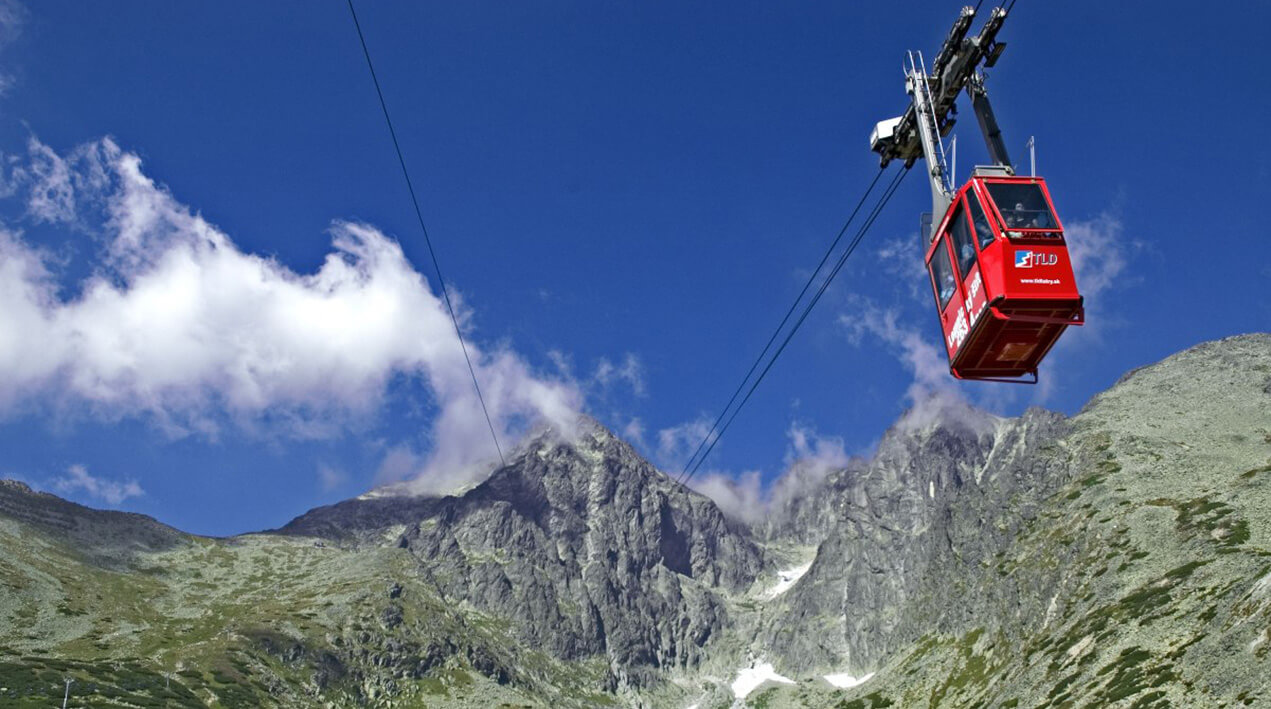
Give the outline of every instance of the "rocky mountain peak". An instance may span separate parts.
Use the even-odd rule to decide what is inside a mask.
[[[781,600],[782,609],[773,616],[766,641],[771,649],[796,667],[845,667],[864,675],[881,658],[921,634],[904,616],[924,579],[939,577],[955,543],[951,537],[964,514],[975,516],[1013,494],[1042,495],[1064,479],[1050,476],[1048,468],[1035,465],[1037,451],[1063,435],[1070,427],[1063,415],[1032,408],[1018,419],[1002,419],[961,403],[935,401],[925,410],[910,410],[883,435],[872,458],[827,475],[822,483],[776,510],[766,529],[768,537],[819,545],[812,567]],[[954,551],[953,556],[980,558],[1003,536],[997,531]],[[815,637],[796,631],[795,618],[819,618],[832,629]]]
[[[25,483],[17,480],[5,478],[7,479],[0,479],[0,488],[7,488],[18,493],[31,494],[35,492]]]
[[[42,531],[59,541],[68,545],[96,565],[111,567],[122,565],[135,554],[170,548],[187,542],[186,535],[145,515],[135,513],[93,509],[32,488],[24,482],[6,479],[0,481],[0,516],[12,518]]]
[[[1271,624],[1271,525],[1271,335],[1249,335],[1201,345],[1129,374],[1071,418],[1036,408],[1006,420],[945,400],[915,406],[882,436],[873,455],[832,470],[795,467],[767,520],[754,529],[728,521],[712,501],[678,485],[603,426],[585,418],[569,431],[535,430],[490,477],[448,497],[374,494],[312,511],[274,535],[195,541],[140,515],[91,510],[9,480],[0,483],[0,582],[21,600],[0,621],[13,646],[6,660],[34,678],[5,684],[33,697],[51,686],[42,673],[71,666],[58,657],[100,652],[101,663],[76,662],[75,676],[108,687],[141,687],[142,665],[119,675],[119,660],[155,649],[183,670],[148,685],[237,706],[266,704],[284,694],[303,707],[320,691],[333,707],[421,700],[431,706],[488,705],[504,701],[569,707],[624,703],[634,706],[1039,706],[1048,704],[1213,706],[1264,703],[1271,693],[1264,668]],[[737,686],[777,678],[743,699]],[[194,627],[214,642],[187,642]],[[296,534],[339,540],[338,544],[312,543]]]
[[[444,598],[467,602],[480,611],[512,619],[520,640],[562,659],[606,658],[616,684],[641,684],[658,667],[692,665],[704,653],[706,642],[724,626],[728,614],[721,594],[746,588],[761,570],[761,553],[744,529],[726,519],[712,501],[679,485],[639,456],[633,448],[594,420],[584,419],[568,435],[547,428],[530,434],[506,464],[463,494],[439,498],[377,498],[352,500],[310,512],[280,530],[292,534],[347,536],[350,528],[374,526],[379,535],[363,534],[363,542],[383,538],[382,531],[394,524],[406,526],[395,544],[415,556]]]

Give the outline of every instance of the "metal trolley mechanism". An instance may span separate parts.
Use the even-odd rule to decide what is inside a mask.
[[[882,166],[901,159],[907,169],[924,158],[932,191],[932,213],[922,216],[922,246],[953,376],[960,379],[1036,383],[1039,364],[1068,326],[1084,324],[1083,298],[1078,292],[1063,230],[1043,177],[1016,175],[991,106],[979,66],[993,67],[1006,45],[995,38],[1008,13],[1004,7],[993,8],[977,36],[967,36],[977,10],[965,6],[928,71],[921,54],[909,51],[905,69],[906,89],[912,101],[903,115],[879,122],[870,137],[871,149],[880,155]],[[967,182],[955,191],[952,186],[943,141],[956,123],[956,101],[964,88],[970,97],[992,164],[975,168]]]

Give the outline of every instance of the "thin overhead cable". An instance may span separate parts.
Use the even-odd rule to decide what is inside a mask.
[[[729,416],[724,425],[710,441],[709,445],[686,475],[681,477],[680,484],[687,484],[697,472],[715,446],[780,356],[810,313],[861,241],[863,237],[892,196],[909,170],[905,169],[898,172],[871,211],[865,222],[857,232],[821,285],[759,375],[751,385],[745,396]]]
[[[364,35],[356,14],[352,0],[348,0],[348,5],[375,88],[420,228],[422,233],[438,279],[438,284],[451,319],[472,379],[474,388],[501,462],[506,466],[506,461],[477,379],[448,290],[445,284],[440,265],[423,218],[422,213],[386,103],[383,93],[374,68]]]
[[[803,287],[772,334],[762,350],[743,378],[701,442],[685,464],[680,475],[684,477],[722,421],[751,377],[763,360],[812,284],[836,248],[857,214],[883,174],[884,170],[881,166],[878,171],[815,269],[809,276]]]
[[[848,246],[839,257],[834,267],[828,274],[812,298],[804,308],[801,314],[751,386],[742,400],[734,409],[723,426],[712,439],[708,433],[709,444],[693,466],[686,474],[682,474],[679,483],[686,484],[692,479],[715,446],[780,356],[827,289],[861,241],[899,186],[904,177],[908,173],[908,169],[902,169],[894,177]]]

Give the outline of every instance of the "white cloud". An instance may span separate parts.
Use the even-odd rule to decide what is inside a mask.
[[[849,458],[845,451],[843,439],[836,437],[821,437],[815,431],[797,423],[792,423],[787,432],[791,445],[786,455],[786,465],[800,465],[807,468],[822,471],[844,467],[848,462]]]
[[[52,150],[32,137],[29,142],[30,162],[27,171],[20,173],[19,179],[30,181],[30,190],[27,206],[28,212],[38,221],[55,222],[72,221],[75,213],[74,191],[69,164]]]
[[[347,474],[338,468],[323,463],[319,463],[317,472],[319,485],[323,492],[331,492],[345,483],[348,479]]]
[[[1070,328],[1048,357],[1047,362],[1062,361],[1070,354],[1084,347],[1101,344],[1101,335],[1111,326],[1114,330],[1120,323],[1115,307],[1106,307],[1112,293],[1136,282],[1136,278],[1128,269],[1134,256],[1145,249],[1142,243],[1126,237],[1120,219],[1113,214],[1103,213],[1090,220],[1073,221],[1065,223],[1065,233],[1078,287],[1085,299],[1086,325]]]
[[[706,469],[693,474],[687,481],[687,486],[711,498],[726,516],[752,524],[760,520],[766,512],[767,506],[760,471],[749,471],[736,476],[719,470]],[[659,466],[676,478],[694,455],[704,452],[709,443],[702,445],[711,427],[712,420],[703,417],[658,430],[656,456]]]
[[[548,359],[550,360],[560,376],[569,379],[573,379],[573,372],[572,359],[566,354],[557,349],[552,349],[547,352]]]
[[[781,505],[786,501],[799,496],[818,485],[829,473],[846,467],[850,459],[846,452],[843,440],[839,437],[818,435],[815,431],[794,422],[786,432],[791,443],[785,455],[786,470],[773,484],[768,497],[770,504]]]
[[[0,0],[0,47],[7,45],[16,39],[21,33],[26,20],[27,12],[26,8],[16,0]],[[0,96],[6,94],[17,81],[12,74],[4,70],[0,75]]]
[[[704,495],[711,498],[726,516],[753,525],[761,520],[769,508],[759,471],[749,471],[736,476],[716,471],[709,471],[695,476],[688,482],[689,487]]]
[[[401,444],[389,448],[382,459],[376,471],[374,480],[377,486],[392,485],[416,477],[424,464],[424,457],[418,453],[409,445]]]
[[[0,0],[0,45],[7,44],[15,39],[21,32],[27,18],[27,10],[18,0]]]
[[[897,424],[923,428],[942,420],[951,420],[950,415],[965,411],[969,406],[949,372],[946,355],[937,348],[937,337],[926,337],[915,328],[904,323],[900,311],[890,308],[882,308],[862,297],[856,297],[851,316],[841,315],[838,320],[847,330],[849,339],[859,344],[863,335],[871,335],[892,350],[912,378],[906,390],[906,399],[911,407]]]
[[[681,470],[698,449],[711,428],[711,420],[704,417],[695,420],[658,430],[657,462],[665,469]]]
[[[765,486],[759,471],[749,471],[737,476],[714,470],[700,473],[689,481],[689,486],[712,499],[727,516],[752,525],[761,521],[773,507],[805,493],[823,480],[829,472],[845,467],[849,461],[842,439],[835,437],[821,437],[808,428],[795,424],[786,431],[791,443],[786,454],[786,470],[771,485]]]
[[[923,256],[920,250],[921,246],[916,235],[901,237],[894,237],[885,241],[875,254],[884,274],[890,276],[893,283],[904,284],[906,292],[911,300],[926,303],[931,301],[930,283],[923,262]]]
[[[1137,244],[1125,239],[1121,220],[1112,214],[1104,213],[1090,220],[1068,222],[1065,226],[1065,236],[1079,289],[1086,298],[1095,300],[1106,291],[1121,284],[1127,278],[1125,273],[1130,257],[1130,252],[1137,249]]]
[[[142,174],[140,159],[106,139],[74,150],[69,173],[62,173],[45,146],[34,147],[32,163],[44,160],[50,167],[25,172],[29,211],[40,219],[64,224],[80,218],[89,207],[103,211],[105,238],[102,261],[71,301],[60,300],[47,257],[13,230],[0,233],[0,412],[14,412],[20,404],[50,405],[62,412],[85,409],[101,418],[143,417],[176,436],[194,433],[215,438],[228,420],[246,428],[299,437],[328,436],[364,423],[382,404],[390,378],[401,377],[426,383],[439,406],[430,434],[434,444],[419,469],[423,475],[447,475],[496,455],[446,308],[394,241],[370,225],[336,221],[331,230],[332,250],[315,274],[298,274],[272,259],[243,252],[226,235]],[[566,432],[575,425],[582,395],[569,380],[540,376],[508,349],[485,351],[470,342],[470,354],[496,428],[509,448],[518,434],[540,420]]]
[[[1126,237],[1121,220],[1114,214],[1105,212],[1091,219],[1065,222],[1065,234],[1078,288],[1084,297],[1086,321],[1083,326],[1069,328],[1047,356],[1046,365],[1031,399],[1034,404],[1042,404],[1061,388],[1061,382],[1069,369],[1064,366],[1075,354],[1103,344],[1102,334],[1110,328],[1115,330],[1121,323],[1116,308],[1106,306],[1111,294],[1136,282],[1136,277],[1128,270],[1133,258],[1144,250],[1143,243]]]
[[[639,450],[647,450],[647,444],[645,440],[645,426],[643,422],[640,418],[634,417],[626,424],[622,430],[622,437],[629,442],[635,445]]]
[[[616,365],[608,359],[601,357],[592,375],[592,379],[602,387],[607,387],[614,383],[621,382],[626,382],[636,396],[642,397],[646,395],[643,365],[637,356],[633,353],[627,352],[620,364]]]
[[[24,160],[15,156],[10,157],[13,166],[5,186],[6,195],[22,189],[25,193],[25,205],[27,216],[37,223],[77,225],[83,210],[98,203],[112,185],[111,164],[122,157],[121,151],[111,140],[107,139],[78,146],[64,157],[32,135],[27,142],[27,154]]]
[[[135,480],[120,482],[108,480],[90,475],[86,466],[79,464],[69,466],[66,476],[52,480],[53,487],[60,492],[65,493],[84,492],[92,499],[104,502],[111,505],[117,505],[130,498],[144,495],[144,491]]]
[[[905,393],[909,407],[896,423],[897,428],[924,429],[937,425],[962,427],[980,431],[994,425],[995,418],[985,411],[999,411],[1011,398],[1015,389],[991,388],[976,390],[975,407],[967,397],[961,385],[949,372],[947,355],[940,349],[941,342],[937,330],[926,336],[917,328],[904,321],[903,316],[897,309],[880,307],[866,298],[855,296],[851,316],[841,315],[838,322],[846,328],[850,340],[859,345],[864,335],[870,335],[890,350],[911,377]]]

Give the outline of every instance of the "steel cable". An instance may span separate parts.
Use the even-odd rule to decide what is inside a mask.
[[[703,439],[685,464],[680,474],[684,476],[736,400],[738,396],[762,361],[816,278],[832,254],[884,172],[883,168],[880,168],[833,241],[791,305],[754,362],[739,384]]]
[[[705,440],[710,439],[709,445],[687,473],[681,475],[678,481],[682,484],[686,484],[694,477],[717,443],[766,376],[853,252],[899,186],[904,177],[908,173],[908,169],[901,169],[893,179],[870,213],[865,222],[857,232],[802,313],[757,378],[750,387],[745,396],[733,411],[724,425],[711,440],[709,433]]]
[[[506,465],[505,459],[479,384],[457,317],[442,274],[441,268],[422,214],[397,135],[394,128],[379,81],[374,68],[364,35],[356,14],[352,0],[347,0],[348,5],[392,140],[418,222],[424,237],[430,257],[437,275],[438,284],[454,327],[482,410],[501,462]]]

